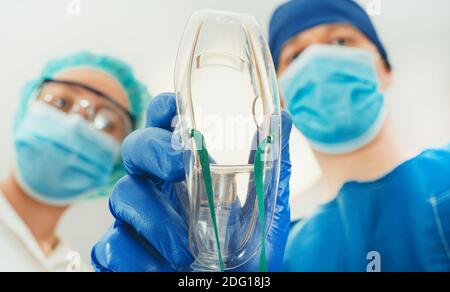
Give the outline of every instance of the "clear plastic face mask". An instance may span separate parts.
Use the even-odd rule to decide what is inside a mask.
[[[195,258],[193,270],[226,270],[238,267],[259,256],[261,272],[266,270],[265,240],[274,212],[279,177],[280,159],[281,123],[280,101],[275,72],[268,46],[252,16],[215,11],[198,11],[191,17],[179,48],[175,73],[175,88],[179,121],[178,128],[185,151],[186,183],[189,195],[189,227],[190,249]]]

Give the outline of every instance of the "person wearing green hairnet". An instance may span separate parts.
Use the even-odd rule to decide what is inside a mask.
[[[124,138],[137,127],[144,108],[150,97],[146,87],[136,79],[131,68],[120,60],[107,56],[97,55],[87,52],[82,52],[64,58],[50,61],[37,79],[26,84],[23,90],[14,128],[14,166],[8,178],[0,183],[0,271],[62,271],[67,269],[70,259],[66,256],[70,249],[56,234],[55,230],[62,215],[72,203],[83,198],[106,194],[108,189],[124,172],[120,158],[120,147]]]

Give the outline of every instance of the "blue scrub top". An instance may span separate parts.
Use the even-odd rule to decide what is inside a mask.
[[[284,270],[289,271],[361,271],[374,270],[374,264],[382,271],[450,271],[450,146],[439,150],[427,150],[416,157],[402,164],[381,179],[369,183],[349,182],[342,187],[336,199],[320,207],[319,211],[311,218],[293,225],[289,237],[285,255]]]

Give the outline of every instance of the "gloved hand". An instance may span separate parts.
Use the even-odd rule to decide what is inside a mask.
[[[91,254],[92,264],[96,271],[187,271],[194,260],[189,250],[188,227],[184,205],[179,199],[181,194],[187,194],[184,185],[179,183],[185,178],[182,152],[174,149],[171,145],[173,127],[171,123],[176,114],[175,98],[173,94],[163,94],[154,98],[148,108],[147,115],[147,128],[136,131],[126,138],[122,147],[122,156],[128,175],[117,182],[110,199],[110,210],[115,219],[115,223],[94,247]],[[266,245],[268,266],[269,271],[280,271],[290,225],[289,184],[291,169],[288,144],[292,123],[287,113],[283,113],[281,172],[274,218],[268,234]],[[259,271],[259,256],[255,256],[252,260],[236,270],[242,271]]]

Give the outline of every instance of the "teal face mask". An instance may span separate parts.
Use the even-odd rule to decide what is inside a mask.
[[[90,127],[88,123],[80,116],[75,114],[66,114],[42,102],[34,102],[31,106],[14,137],[14,141],[16,160],[16,174],[19,184],[29,195],[38,200],[51,205],[66,205],[83,196],[109,183],[110,177],[120,153],[120,144],[106,134]]]
[[[280,84],[288,109],[291,114],[295,125],[309,141],[312,147],[318,151],[331,154],[339,154],[352,152],[363,147],[372,141],[380,131],[384,123],[385,111],[384,96],[379,90],[379,84],[372,55],[368,52],[360,49],[327,45],[312,45],[299,58],[292,63],[280,79]]]

